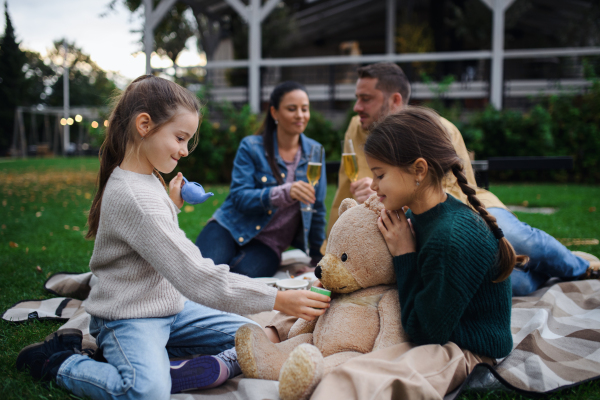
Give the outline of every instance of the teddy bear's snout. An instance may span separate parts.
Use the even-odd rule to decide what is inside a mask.
[[[317,266],[314,272],[316,277],[320,280],[322,276],[322,269],[320,265],[317,265]]]
[[[341,261],[340,256],[329,253],[322,258],[314,272],[316,277],[320,280],[324,287],[329,290],[336,293],[349,293],[357,290],[362,287],[357,283],[352,274],[348,269],[349,265]]]

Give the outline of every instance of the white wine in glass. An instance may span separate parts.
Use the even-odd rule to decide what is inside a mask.
[[[358,175],[358,167],[357,160],[352,141],[351,139],[342,141],[342,161],[345,173],[351,182],[356,182]]]
[[[307,169],[307,180],[314,188],[317,184],[320,179],[322,167],[323,147],[319,145],[316,145],[312,147]],[[305,206],[301,208],[302,211],[317,212],[311,206],[310,204],[306,204]]]

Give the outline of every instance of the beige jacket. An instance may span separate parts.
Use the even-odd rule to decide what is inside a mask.
[[[345,135],[345,139],[352,139],[357,156],[358,170],[358,179],[373,176],[367,164],[363,149],[369,132],[361,128],[359,115],[352,118]],[[450,135],[452,142],[457,153],[464,162],[464,171],[470,185],[476,188],[476,182],[475,177],[464,141],[460,132],[453,124],[444,118],[440,118],[442,123]],[[338,209],[343,199],[353,197],[350,191],[350,181],[344,172],[341,164],[338,176],[338,187],[332,205],[327,228],[327,237],[328,237],[332,227],[338,219]],[[443,185],[446,192],[452,195],[464,203],[467,203],[467,197],[461,190],[453,174],[449,173],[444,179]],[[477,188],[476,195],[485,206],[487,208],[494,207],[498,207],[506,209],[506,206],[492,193],[482,188]],[[326,241],[320,250],[324,253],[326,245]]]

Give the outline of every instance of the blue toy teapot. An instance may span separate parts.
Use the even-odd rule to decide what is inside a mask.
[[[199,183],[193,182],[189,182],[184,176],[183,178],[185,184],[181,190],[181,195],[184,201],[192,205],[199,204],[204,202],[211,197],[215,194],[211,192],[206,193],[203,187]]]

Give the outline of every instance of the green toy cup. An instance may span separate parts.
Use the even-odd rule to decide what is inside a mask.
[[[321,287],[319,287],[311,286],[310,291],[321,294],[326,296],[331,297],[331,291],[328,290]],[[320,308],[317,308],[313,307],[313,308],[318,309]]]
[[[310,289],[312,291],[326,296],[331,297],[331,291],[328,290],[323,288],[319,287],[312,286]]]

